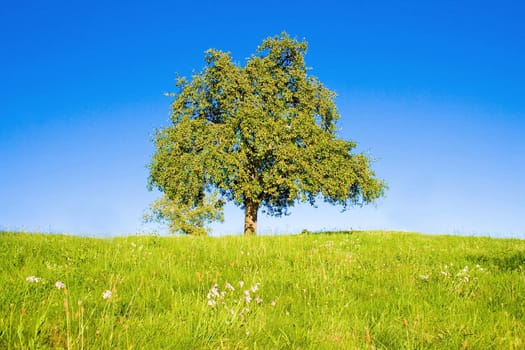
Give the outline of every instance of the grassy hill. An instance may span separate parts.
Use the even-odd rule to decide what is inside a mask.
[[[0,233],[0,348],[139,349],[189,348],[232,349],[417,349],[525,349],[525,241],[476,237],[438,236],[389,232],[342,232],[333,234],[260,237],[171,237],[137,236],[109,239],[84,238],[71,236],[11,233]]]

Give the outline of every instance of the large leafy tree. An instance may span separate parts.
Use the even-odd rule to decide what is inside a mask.
[[[182,78],[177,79],[178,92],[171,94],[174,98],[170,125],[157,131],[154,138],[156,149],[151,162],[149,184],[164,193],[164,197],[153,206],[156,217],[172,222],[172,228],[188,233],[203,233],[201,227],[209,221],[221,219],[222,207],[225,201],[232,201],[245,210],[244,234],[250,235],[256,234],[257,215],[261,208],[269,215],[279,216],[288,213],[288,209],[298,202],[308,202],[313,205],[319,199],[348,208],[354,205],[366,204],[383,195],[385,185],[370,168],[370,159],[362,153],[353,152],[356,145],[351,141],[337,138],[336,125],[339,115],[334,103],[335,93],[326,88],[319,80],[309,74],[304,59],[308,44],[289,37],[285,32],[280,35],[265,39],[244,66],[234,63],[229,53],[211,49],[206,52],[204,69],[189,80]]]

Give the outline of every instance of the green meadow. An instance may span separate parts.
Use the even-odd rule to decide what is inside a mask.
[[[358,349],[525,349],[525,241],[514,239],[494,239],[483,237],[438,236],[392,232],[358,232],[333,233],[280,236],[174,237],[138,236],[104,239],[45,234],[0,233],[0,349]]]

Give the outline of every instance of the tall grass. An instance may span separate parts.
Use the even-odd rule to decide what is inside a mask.
[[[389,232],[346,232],[346,233],[264,237],[170,237],[140,236],[110,239],[100,239],[55,235],[0,233],[0,348],[129,349],[197,348],[222,349],[260,348],[279,349],[451,349],[525,349],[525,242],[520,240],[446,236],[430,236]]]

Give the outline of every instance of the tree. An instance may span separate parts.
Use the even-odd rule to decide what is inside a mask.
[[[309,74],[304,61],[308,43],[290,38],[285,32],[278,36],[265,39],[243,67],[233,62],[229,53],[211,49],[206,52],[204,69],[189,80],[182,78],[177,79],[178,93],[169,94],[174,97],[170,125],[157,131],[154,137],[156,149],[149,167],[150,171],[149,186],[158,188],[165,196],[162,200],[171,209],[157,211],[158,216],[168,220],[189,220],[194,225],[201,226],[210,221],[222,218],[222,208],[225,201],[232,201],[245,210],[244,234],[251,235],[256,234],[257,216],[260,208],[270,215],[281,216],[298,202],[308,202],[313,205],[321,198],[332,204],[342,205],[343,209],[372,202],[384,194],[385,184],[376,177],[370,166],[370,159],[362,153],[353,153],[356,143],[341,139],[336,136],[336,125],[339,115],[334,103],[335,93],[326,88],[319,80]],[[198,216],[192,216],[191,211],[199,211]]]

